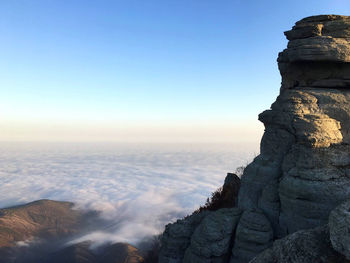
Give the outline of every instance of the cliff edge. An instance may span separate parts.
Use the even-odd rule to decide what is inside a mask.
[[[350,198],[350,17],[334,15],[321,15],[306,18],[297,22],[293,29],[284,33],[289,41],[287,48],[278,55],[278,64],[282,79],[280,94],[269,110],[265,111],[258,116],[265,126],[265,131],[261,141],[260,154],[246,168],[242,176],[237,205],[235,207],[197,213],[175,223],[167,225],[164,233],[159,263],[202,262],[232,263],[251,262],[350,262],[350,235],[347,231],[350,214],[347,203]],[[308,244],[305,239],[311,240]]]

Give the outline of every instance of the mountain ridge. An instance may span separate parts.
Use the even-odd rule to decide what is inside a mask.
[[[74,209],[74,203],[70,202],[58,201],[43,199],[24,204],[0,209],[0,263],[35,263],[39,262],[48,263],[54,262],[77,263],[134,263],[143,262],[143,253],[130,244],[125,243],[103,244],[98,250],[91,248],[92,243],[88,241],[72,244],[69,242],[86,231],[93,229],[95,223],[100,222],[96,211],[87,211]]]

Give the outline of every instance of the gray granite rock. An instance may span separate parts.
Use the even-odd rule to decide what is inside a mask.
[[[346,16],[325,15],[310,17],[302,20],[296,23],[292,30],[285,32],[286,36],[290,40],[287,48],[279,54],[278,62],[282,77],[282,88],[314,87],[343,88],[350,88],[350,77],[349,79],[350,67],[350,18]]]
[[[223,263],[227,262],[230,257],[232,241],[232,235],[235,229],[241,214],[241,210],[238,208],[223,208],[211,213],[204,218],[199,226],[197,227],[192,236],[190,245],[185,254],[184,261],[185,263],[204,262],[212,262]]]
[[[333,248],[337,251],[342,254],[348,259],[350,260],[350,201],[348,200],[342,204],[332,211],[329,218],[330,238]]]
[[[350,75],[350,64],[345,61],[334,63],[333,58],[320,62],[318,58],[311,61],[292,55],[292,60],[284,59],[282,54],[279,59],[279,63],[283,80],[281,92],[276,101],[272,104],[271,109],[260,114],[259,119],[265,124],[265,132],[261,142],[261,153],[247,168],[243,174],[241,188],[238,199],[238,206],[244,209],[261,209],[270,221],[274,232],[274,238],[279,238],[301,229],[313,228],[327,223],[328,217],[331,210],[343,201],[350,197],[350,180],[349,176],[350,146],[350,90],[347,85]],[[330,38],[349,27],[349,17],[333,16],[320,16],[305,19],[297,23],[294,29],[286,33],[287,37],[293,41],[314,41],[315,46],[319,45],[317,35],[327,32],[327,36],[319,36]],[[304,49],[295,42],[289,44],[286,53],[290,49]],[[323,29],[319,30],[319,24],[324,25]],[[343,41],[348,41],[345,35]]]
[[[247,262],[253,258],[264,250],[272,245],[273,237],[273,230],[269,221],[262,211],[257,210],[253,211],[244,211],[240,220],[238,224],[234,241],[230,263]]]
[[[183,262],[183,258],[186,250],[190,244],[190,241],[193,233],[204,217],[212,212],[206,211],[201,212],[192,214],[192,215],[180,220],[177,220],[175,223],[169,224],[166,226],[162,236],[160,252],[159,258],[159,262],[164,263],[179,263]]]
[[[289,40],[288,48],[281,52],[279,58],[279,62],[313,61],[350,62],[350,47],[349,43],[350,33],[350,19],[346,16],[316,16],[311,19],[302,20],[296,23],[292,30],[284,32]]]
[[[336,252],[332,247],[329,238],[328,226],[324,226],[313,229],[305,230],[301,230],[285,237],[274,242],[272,247],[266,250],[253,259],[250,263],[350,263],[344,256]]]
[[[302,229],[309,229],[327,224],[330,212],[338,205],[350,197],[350,88],[349,38],[350,18],[341,16],[319,16],[308,18],[296,23],[294,29],[285,33],[290,41],[286,50],[280,54],[278,60],[282,78],[282,88],[279,96],[270,109],[260,114],[259,119],[265,124],[265,132],[261,142],[261,153],[246,169],[242,177],[241,186],[238,199],[238,206],[244,210],[261,209],[273,228],[273,238],[277,239]],[[247,249],[245,254],[248,258],[255,254]],[[238,224],[236,239],[240,228]]]

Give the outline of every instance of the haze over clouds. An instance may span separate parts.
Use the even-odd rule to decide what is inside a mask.
[[[1,143],[2,150],[0,157],[0,207],[10,206],[44,198],[56,200],[63,200],[76,202],[78,208],[95,209],[102,212],[102,217],[112,222],[97,232],[91,233],[82,239],[92,239],[98,242],[115,241],[122,241],[134,243],[145,237],[159,233],[166,223],[176,218],[183,216],[204,203],[211,192],[221,185],[227,172],[234,171],[237,166],[244,165],[247,161],[251,160],[258,150],[257,144],[245,144],[244,148],[238,144],[132,144],[82,143]]]
[[[133,142],[199,142],[203,143],[232,142],[230,143],[257,142],[263,131],[263,125],[256,120],[254,124],[244,121],[227,120],[226,122],[198,121],[190,122],[153,122],[149,123],[143,122],[128,123],[122,122],[111,123],[97,122],[84,122],[80,121],[70,122],[60,122],[48,121],[43,124],[43,122],[27,121],[3,121],[0,125],[1,132],[0,137],[0,141],[51,141],[92,142],[96,141]]]

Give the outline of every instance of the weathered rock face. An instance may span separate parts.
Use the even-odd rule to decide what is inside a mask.
[[[242,185],[239,197],[239,206],[244,209],[261,208],[269,218],[274,228],[274,237],[280,237],[298,230],[318,226],[326,223],[330,212],[335,206],[350,196],[350,181],[349,176],[350,154],[350,83],[346,84],[350,77],[350,72],[342,69],[350,68],[349,57],[350,43],[348,37],[350,25],[350,18],[339,16],[318,16],[304,19],[297,23],[293,30],[285,32],[290,41],[287,49],[280,54],[278,59],[282,77],[282,85],[281,94],[269,110],[260,114],[259,119],[265,124],[266,130],[261,143],[261,154],[246,170],[242,178]],[[332,71],[339,75],[332,75]]]
[[[160,253],[160,262],[167,263],[179,263],[183,262],[184,255],[186,250],[190,245],[191,237],[196,228],[200,223],[206,215],[212,213],[208,211],[204,211],[200,213],[195,213],[183,219],[179,220],[172,224],[168,224],[166,227],[161,240],[162,246]]]
[[[308,230],[301,230],[294,233],[274,242],[272,247],[264,251],[251,261],[251,263],[327,263],[349,263],[343,255],[338,253],[333,249],[329,239],[329,231],[327,226],[324,226]]]
[[[288,48],[279,54],[278,60],[282,78],[282,88],[305,87],[318,87],[345,88],[349,86],[350,82],[349,76],[350,70],[350,48],[349,44],[350,32],[350,18],[345,16],[327,15],[322,16],[308,17],[296,23],[292,30],[285,32],[286,37],[289,41]]]
[[[183,263],[193,263],[197,262],[200,263],[209,262],[223,263],[227,262],[231,254],[231,241],[233,232],[241,215],[241,210],[237,208],[224,208],[213,212],[206,216],[194,232],[191,238],[190,246],[186,250]]]
[[[342,204],[332,211],[329,218],[330,238],[332,244],[335,250],[342,254],[346,256],[346,258],[350,260],[350,199]]]
[[[324,15],[306,18],[296,23],[292,30],[284,32],[289,41],[287,49],[279,54],[278,63],[282,78],[280,94],[269,110],[265,111],[258,116],[265,126],[265,131],[261,143],[260,155],[250,164],[246,168],[242,176],[237,205],[243,212],[232,237],[233,248],[230,263],[247,262],[271,245],[274,240],[281,238],[300,230],[316,228],[327,224],[330,212],[345,200],[350,199],[350,17],[331,15]],[[335,245],[335,249],[347,256],[345,249],[338,250]],[[300,241],[294,236],[291,240]]]
[[[232,252],[231,262],[247,262],[257,254],[262,251],[271,246],[273,238],[273,231],[270,223],[266,216],[260,211],[248,211],[248,210],[243,213],[236,230],[236,233],[234,241],[234,246]]]

